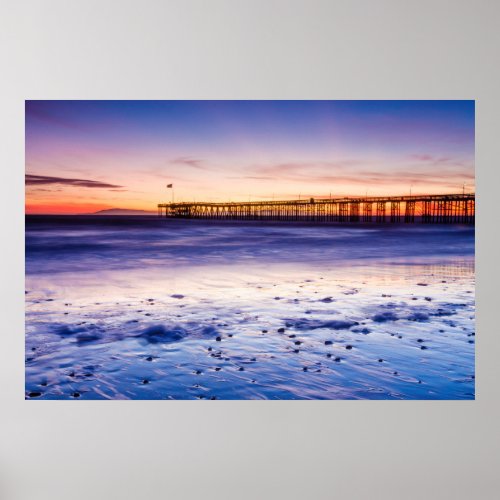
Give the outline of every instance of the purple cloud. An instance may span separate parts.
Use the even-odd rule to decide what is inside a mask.
[[[469,163],[447,156],[436,156],[428,154],[413,154],[409,156],[410,161],[411,160],[426,164],[433,165],[459,167],[470,167]]]
[[[28,185],[65,185],[90,188],[122,188],[122,186],[112,184],[99,181],[80,179],[56,177],[26,174],[25,179],[25,184]]]
[[[418,166],[407,161],[388,170],[381,171],[376,165],[368,161],[352,159],[336,161],[285,162],[263,165],[255,165],[249,168],[248,174],[241,176],[242,179],[286,181],[301,183],[321,183],[331,185],[337,185],[341,183],[363,186],[371,185],[380,187],[389,186],[399,182],[403,182],[408,185],[414,184],[448,188],[463,181],[474,181],[474,174],[469,163],[462,163],[446,156],[438,157],[424,154],[420,155],[411,155],[410,158],[413,162],[418,161]]]
[[[183,157],[178,157],[170,161],[172,162],[169,163],[180,165],[182,165],[194,168],[199,169],[205,170],[207,167],[203,164],[203,160],[194,157],[188,156],[181,156]]]

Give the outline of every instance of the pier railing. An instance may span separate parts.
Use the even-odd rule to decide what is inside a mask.
[[[452,223],[475,224],[475,194],[446,194],[444,195],[424,195],[377,197],[313,198],[297,200],[213,203],[209,202],[194,202],[162,203],[158,204],[158,215],[162,217],[175,218],[237,220],[335,222],[349,222],[432,223],[448,224]]]

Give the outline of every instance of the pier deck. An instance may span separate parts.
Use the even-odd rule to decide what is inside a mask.
[[[446,194],[444,195],[424,195],[377,197],[323,198],[312,198],[296,200],[240,202],[226,202],[222,203],[200,202],[158,203],[158,215],[162,217],[196,219],[239,220],[253,220],[331,222],[363,222],[416,223],[447,224],[454,223],[475,224],[475,194]]]

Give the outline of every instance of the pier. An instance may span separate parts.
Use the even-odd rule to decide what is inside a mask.
[[[227,202],[220,203],[200,202],[158,203],[158,217],[193,219],[276,221],[288,221],[354,223],[358,222],[393,223],[459,224],[475,224],[475,194],[463,194],[427,195],[372,197],[315,198],[280,201]]]

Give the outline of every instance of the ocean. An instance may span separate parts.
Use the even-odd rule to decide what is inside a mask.
[[[26,399],[35,399],[388,399],[475,399],[475,318],[474,227],[457,225],[391,224],[378,225],[318,223],[179,220],[142,216],[26,216]]]

